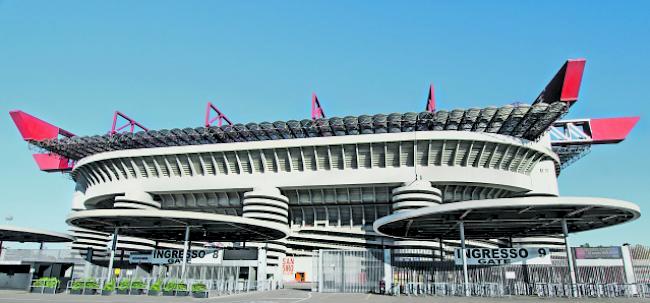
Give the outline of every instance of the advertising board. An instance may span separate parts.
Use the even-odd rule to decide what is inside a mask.
[[[622,259],[622,255],[621,248],[616,246],[610,247],[577,247],[573,248],[574,252],[575,259]]]

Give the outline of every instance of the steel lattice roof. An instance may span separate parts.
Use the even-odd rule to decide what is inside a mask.
[[[152,130],[133,133],[123,133],[89,136],[77,136],[52,140],[30,141],[33,145],[72,160],[77,160],[95,154],[109,151],[131,149],[191,145],[303,138],[403,132],[452,130],[493,133],[506,135],[529,140],[536,140],[558,119],[565,113],[568,107],[565,102],[554,102],[549,104],[545,103],[507,105],[500,107],[473,108],[465,110],[459,109],[448,111],[395,113],[387,115],[383,114],[352,116],[312,120],[311,119],[255,123],[193,128]]]

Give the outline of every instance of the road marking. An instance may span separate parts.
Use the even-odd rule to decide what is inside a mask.
[[[298,300],[303,299],[305,298],[263,298],[266,300]]]
[[[371,294],[368,294],[365,299],[366,300],[368,300],[370,298]]]
[[[295,303],[307,300],[312,298],[312,294],[310,291],[308,294],[308,297],[304,298],[298,300],[293,302],[294,303]]]

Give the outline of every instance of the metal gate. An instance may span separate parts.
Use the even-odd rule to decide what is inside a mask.
[[[383,278],[384,263],[383,260],[383,251],[378,249],[371,249],[367,250],[320,250],[321,254],[319,260],[322,271],[320,284],[322,292],[363,293],[373,291],[378,291],[380,282]]]

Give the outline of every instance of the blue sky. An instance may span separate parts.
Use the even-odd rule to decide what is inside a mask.
[[[309,117],[311,92],[317,92],[328,116],[415,111],[423,109],[428,83],[435,83],[438,109],[477,107],[532,101],[566,59],[580,57],[588,58],[579,102],[570,110],[569,118],[641,115],[642,119],[625,142],[617,145],[594,147],[591,153],[562,172],[560,183],[561,195],[600,196],[633,201],[648,211],[650,165],[646,155],[650,147],[648,87],[650,83],[650,2],[536,1],[486,2],[384,1],[6,1],[0,0],[0,113],[0,130],[2,167],[0,220],[13,215],[12,224],[64,231],[74,184],[62,175],[41,173],[35,166],[26,143],[22,141],[7,112],[20,108],[77,134],[98,134],[109,131],[113,110],[121,110],[152,129],[201,125],[206,101],[211,100],[236,122],[288,120]],[[649,243],[650,213],[630,224],[573,235],[574,244],[587,242],[594,244]]]

